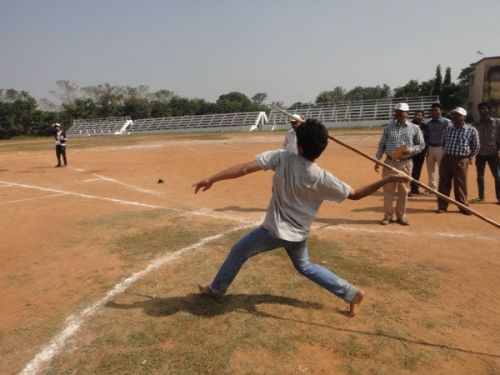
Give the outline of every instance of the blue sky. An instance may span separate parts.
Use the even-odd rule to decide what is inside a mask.
[[[36,98],[51,97],[48,91],[56,88],[55,80],[65,79],[82,86],[106,83],[131,86],[148,85],[152,91],[167,89],[185,97],[215,101],[219,95],[233,91],[241,91],[250,97],[259,92],[268,93],[268,101],[281,101],[288,105],[296,101],[313,101],[320,92],[339,86],[346,88],[387,84],[393,88],[402,85],[411,79],[432,79],[436,65],[451,66],[454,80],[462,69],[481,58],[475,51],[481,51],[488,56],[500,56],[499,0],[428,0],[412,1],[398,0],[360,1],[314,0],[307,1],[289,0],[246,1],[230,0],[144,0],[140,1],[124,0],[79,1],[67,0],[0,0],[0,88],[12,88],[30,91]]]

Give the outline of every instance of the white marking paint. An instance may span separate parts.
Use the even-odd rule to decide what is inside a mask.
[[[141,188],[133,185],[128,184],[119,180],[113,178],[100,175],[96,174],[92,174],[95,176],[101,179],[102,180],[114,183],[131,189],[142,193],[152,194],[157,196],[162,195],[162,193],[155,191],[150,190]]]
[[[191,251],[195,250],[228,234],[236,231],[248,228],[255,225],[255,223],[242,226],[202,239],[196,243],[170,254],[167,254],[153,261],[144,269],[135,273],[119,282],[102,298],[81,311],[67,318],[66,326],[29,362],[21,372],[24,375],[30,375],[38,373],[42,366],[50,362],[63,348],[67,340],[77,333],[85,321],[93,316],[108,302],[126,290],[137,281],[153,271],[179,258],[183,255]]]
[[[92,179],[87,179],[82,182],[88,182],[101,181],[101,178],[90,178]]]
[[[48,188],[32,185],[23,184],[5,181],[0,181],[0,184],[9,184],[10,186],[38,190],[48,192],[57,193],[89,199],[100,200],[106,201],[119,204],[135,206],[156,209],[163,209],[190,215],[230,220],[242,223],[249,223],[249,221],[241,218],[242,217],[235,217],[228,215],[215,214],[210,212],[198,211],[191,211],[183,209],[167,207],[165,206],[150,204],[134,201],[125,200],[80,193],[62,190],[58,189]]]
[[[51,361],[63,348],[67,340],[76,334],[86,319],[95,315],[104,304],[123,292],[134,283],[144,276],[156,269],[177,259],[184,254],[230,233],[257,225],[257,222],[250,223],[242,218],[234,218],[234,220],[247,223],[241,226],[201,240],[194,244],[171,254],[166,255],[152,262],[144,269],[121,281],[101,299],[75,315],[68,317],[66,327],[60,332],[26,365],[20,374],[36,374],[43,365]],[[219,214],[214,214],[198,211],[190,211],[136,202],[72,192],[4,181],[0,181],[0,184],[38,190],[47,191],[90,199],[102,200],[122,204],[151,208],[161,208],[191,214],[197,216],[232,219]],[[322,230],[327,229],[360,233],[360,232],[376,234],[390,235],[433,236],[455,238],[468,238],[499,241],[496,237],[479,236],[464,233],[420,232],[416,234],[410,232],[393,230],[385,231],[355,227],[339,226],[329,226],[314,224],[313,228]]]
[[[0,202],[0,205],[4,205],[9,204],[22,202],[34,200],[41,200],[46,198],[60,196],[64,195],[66,194],[59,193],[57,194],[52,194],[39,197],[34,197],[16,200],[4,202]]]
[[[471,233],[438,232],[429,232],[417,231],[419,232],[396,230],[386,230],[352,227],[340,225],[333,226],[316,224],[312,228],[322,230],[329,230],[360,233],[359,232],[374,234],[380,234],[385,236],[390,235],[402,236],[417,237],[430,237],[453,238],[458,238],[479,240],[488,241],[499,241],[500,237],[496,236],[484,236]]]
[[[85,172],[86,170],[82,168],[70,167],[71,168],[79,172]]]

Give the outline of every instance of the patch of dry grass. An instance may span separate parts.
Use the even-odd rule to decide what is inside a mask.
[[[68,373],[77,369],[80,374],[103,373],[140,374],[144,373],[195,374],[264,373],[268,374],[299,373],[305,369],[315,369],[317,357],[301,358],[303,347],[315,347],[335,358],[332,369],[344,373],[356,373],[389,374],[404,371],[428,371],[438,359],[433,351],[404,340],[412,335],[403,326],[386,317],[388,305],[376,301],[371,310],[362,317],[362,327],[350,327],[347,323],[352,322],[337,309],[326,306],[343,303],[296,273],[284,251],[280,250],[254,257],[244,266],[227,295],[222,300],[214,301],[196,293],[195,282],[205,282],[212,278],[230,246],[244,233],[234,233],[211,244],[210,248],[157,272],[108,305],[102,313],[90,322],[81,336],[78,352],[68,353],[55,360],[50,370],[56,373]],[[347,256],[334,243],[313,237],[309,245],[315,257],[349,278],[361,274],[368,284],[391,289],[401,289],[417,298],[430,298],[440,287],[436,282],[431,291],[424,287],[424,278],[437,278],[443,269],[432,263],[406,265],[400,269],[388,267],[375,259]],[[125,237],[118,241],[122,247],[130,246],[132,252],[146,246],[151,248],[168,240],[162,231],[149,231],[146,235],[138,234],[135,238]],[[417,270],[422,276],[415,277]]]

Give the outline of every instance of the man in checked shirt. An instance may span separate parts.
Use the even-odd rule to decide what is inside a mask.
[[[477,129],[465,123],[467,112],[464,108],[458,107],[451,112],[452,121],[453,125],[449,125],[443,132],[443,148],[444,154],[439,167],[439,186],[438,191],[446,196],[450,196],[451,189],[453,181],[455,200],[467,206],[467,179],[468,167],[472,162],[472,158],[479,152],[479,135]],[[437,213],[442,213],[448,210],[448,202],[438,197],[438,208]],[[470,215],[468,211],[460,210],[463,214]]]
[[[424,150],[425,146],[424,138],[419,126],[412,123],[408,120],[409,107],[407,103],[398,103],[395,107],[395,119],[390,122],[383,132],[376,155],[377,160],[380,160],[385,153],[386,156],[385,163],[410,175],[412,170],[412,156],[418,154]],[[396,222],[402,225],[409,225],[406,214],[407,195],[409,191],[409,182],[405,183],[391,183],[384,185],[383,189],[384,195],[384,216],[380,224],[386,225],[393,221],[393,205],[394,195],[397,189],[396,216]],[[399,159],[395,160],[391,156],[393,152],[402,145],[406,145],[407,149]],[[383,177],[397,172],[384,168],[382,172]],[[375,164],[375,171],[379,172],[379,165]]]

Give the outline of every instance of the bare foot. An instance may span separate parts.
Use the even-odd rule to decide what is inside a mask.
[[[359,311],[359,306],[355,306],[360,304],[364,298],[365,293],[360,288],[357,293],[353,299],[350,303],[350,307],[348,313],[348,317],[352,317],[356,316],[358,309]]]
[[[208,286],[209,285],[205,286],[198,284],[197,284],[199,291],[204,295],[216,299],[220,297],[218,296],[211,291]]]

